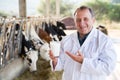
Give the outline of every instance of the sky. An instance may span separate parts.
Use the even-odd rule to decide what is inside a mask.
[[[19,2],[18,4],[19,0],[0,0],[0,11],[1,11],[5,12],[19,15]],[[32,15],[37,14],[37,10],[36,10],[40,2],[39,0],[26,0],[27,2],[27,6],[26,4],[27,8],[27,15]]]
[[[9,13],[14,14],[18,16],[19,14],[19,2],[18,4],[19,0],[0,0],[0,11],[2,11],[6,13]],[[40,0],[26,0],[27,2],[27,16],[30,15],[34,15],[38,14],[38,13],[37,9],[40,3]],[[81,2],[86,1],[84,0],[69,0],[69,1],[78,3]]]

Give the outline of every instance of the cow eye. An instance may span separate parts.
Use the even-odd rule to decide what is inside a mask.
[[[32,63],[32,60],[29,58],[26,59],[31,63]]]

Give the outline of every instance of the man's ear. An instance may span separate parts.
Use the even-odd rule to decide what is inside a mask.
[[[96,19],[95,21],[95,17],[93,17],[93,23],[95,23]]]

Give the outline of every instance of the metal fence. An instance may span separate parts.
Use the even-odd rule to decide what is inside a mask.
[[[22,26],[24,21],[20,20],[10,19],[3,18],[5,19],[0,19],[0,68],[5,67],[6,63],[7,64],[12,60],[13,60],[18,57],[18,54],[21,50],[21,43],[22,35],[21,37],[22,30]],[[20,26],[18,30],[17,30],[16,29],[16,24],[20,24]],[[16,35],[16,30],[17,32],[17,33]]]

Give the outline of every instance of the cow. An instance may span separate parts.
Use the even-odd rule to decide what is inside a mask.
[[[48,33],[54,40],[55,41],[61,41],[63,36],[67,36],[66,35],[63,29],[59,27],[58,27],[53,24],[49,22],[48,25],[46,22],[42,22],[42,29]]]
[[[33,45],[31,40],[27,40],[26,37],[28,37],[24,34],[24,30],[21,29],[23,31],[21,32],[21,36],[19,36],[21,40],[20,41],[21,44],[19,46],[21,46],[21,51],[20,52],[18,52],[18,56],[23,59],[23,61],[27,62],[28,66],[31,72],[36,71],[37,70],[37,67],[36,66],[38,65],[36,63],[38,59],[38,51],[37,50],[35,50],[35,46]],[[19,39],[18,37],[18,34],[16,34],[17,32],[16,31],[18,31],[20,29],[20,27],[22,27],[22,26],[20,26],[20,24],[19,23],[16,23],[15,27],[16,27],[15,36],[16,38],[15,38],[16,40]],[[19,41],[19,40],[18,40]]]
[[[30,51],[26,52],[26,56],[24,60],[26,63],[27,61],[27,63],[29,67],[30,72],[31,72],[37,71],[37,67],[36,63],[37,65],[38,55],[38,51],[32,50],[28,50]]]
[[[101,25],[100,25],[96,28],[105,34],[108,35],[108,32],[106,27]]]

